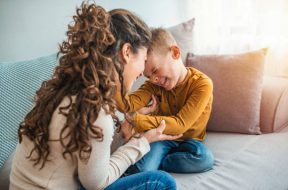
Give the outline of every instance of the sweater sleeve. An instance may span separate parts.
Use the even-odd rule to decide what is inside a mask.
[[[144,155],[150,150],[150,146],[147,140],[143,137],[137,139],[133,138],[128,142],[124,145],[118,148],[112,155],[110,150],[114,131],[114,124],[111,116],[106,114],[102,109],[95,124],[101,128],[104,136],[102,141],[99,141],[94,138],[90,138],[92,149],[89,160],[87,162],[81,161],[78,155],[78,172],[79,178],[82,184],[87,190],[94,189],[103,189],[112,183],[116,180],[125,172],[128,167],[138,161]]]
[[[187,131],[191,125],[196,122],[201,115],[212,97],[213,86],[212,81],[208,78],[202,78],[197,84],[194,91],[188,99],[186,103],[178,113],[174,116],[153,116],[140,114],[136,114],[133,119],[136,127],[136,132],[142,132],[154,128],[158,127],[161,121],[161,120],[165,120],[166,124],[166,129],[165,127],[164,133],[174,135],[181,134]]]
[[[151,99],[152,94],[155,94],[155,90],[150,82],[146,81],[144,81],[146,82],[142,85],[135,91],[125,96],[125,98],[127,101],[129,107],[127,112],[134,112],[147,105]],[[121,97],[120,91],[116,93],[116,98],[117,106],[119,111],[124,112],[125,107]]]

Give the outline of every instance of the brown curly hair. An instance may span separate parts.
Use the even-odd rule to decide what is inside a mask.
[[[94,125],[101,108],[111,115],[116,125],[119,126],[119,120],[115,114],[116,108],[116,104],[114,98],[116,91],[116,80],[120,80],[122,100],[126,92],[123,88],[123,77],[122,73],[124,68],[122,60],[118,57],[117,53],[125,43],[130,43],[132,47],[133,52],[136,53],[140,47],[148,47],[151,37],[149,27],[134,14],[124,9],[117,9],[107,12],[101,7],[94,4],[90,4],[83,2],[80,8],[76,8],[76,14],[73,18],[73,24],[68,25],[67,40],[63,41],[58,54],[59,60],[59,66],[56,67],[51,79],[43,82],[35,97],[35,105],[31,111],[27,114],[24,120],[20,125],[18,131],[19,143],[21,143],[24,134],[34,143],[34,148],[32,149],[28,158],[35,162],[34,165],[41,164],[40,169],[44,167],[50,153],[49,144],[49,126],[53,113],[65,96],[70,98],[70,103],[68,106],[59,108],[59,113],[65,115],[67,119],[66,123],[61,131],[59,138],[64,150],[62,154],[65,159],[66,154],[72,155],[73,152],[78,152],[79,156],[82,161],[88,161],[92,149],[89,139],[89,130],[94,135],[92,136],[100,141],[104,138],[101,128]],[[34,151],[37,157],[30,157]],[[72,96],[76,97],[75,101],[72,101]],[[64,110],[69,110],[65,114]]]

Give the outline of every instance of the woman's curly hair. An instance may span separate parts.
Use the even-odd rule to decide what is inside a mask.
[[[122,47],[124,43],[130,43],[134,52],[137,53],[137,49],[142,46],[148,47],[151,38],[151,34],[147,25],[136,16],[127,10],[117,9],[107,12],[101,7],[94,4],[90,4],[83,2],[80,8],[76,8],[76,14],[73,18],[73,24],[68,25],[67,40],[63,41],[58,54],[59,58],[59,66],[56,67],[51,79],[43,82],[40,88],[36,93],[35,101],[35,105],[31,111],[27,114],[24,120],[20,125],[18,130],[19,142],[21,143],[24,134],[34,143],[34,148],[32,149],[28,158],[35,162],[34,165],[41,164],[40,169],[44,167],[50,153],[49,144],[49,126],[52,115],[65,96],[71,100],[68,106],[59,108],[59,113],[65,115],[67,120],[60,134],[59,139],[64,149],[63,154],[63,158],[67,154],[71,155],[76,151],[83,162],[89,159],[92,147],[89,141],[89,130],[91,135],[100,141],[104,138],[101,128],[94,125],[101,108],[111,115],[116,125],[119,126],[119,120],[115,114],[116,108],[116,104],[114,98],[116,91],[116,80],[120,80],[122,99],[124,99],[123,78],[122,74],[124,67],[120,58],[118,58],[117,53]],[[31,157],[34,151],[37,157]],[[72,101],[72,96],[76,96],[75,101]]]

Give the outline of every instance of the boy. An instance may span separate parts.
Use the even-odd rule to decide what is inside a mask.
[[[134,165],[127,170],[128,174],[139,172],[161,169],[169,172],[180,173],[202,172],[211,169],[214,162],[214,158],[210,150],[202,143],[206,134],[206,127],[211,111],[213,97],[212,92],[213,88],[212,81],[205,75],[199,71],[193,68],[186,68],[183,63],[180,57],[180,50],[171,34],[164,29],[159,28],[152,30],[152,43],[148,50],[144,73],[149,80],[144,83],[138,90],[126,96],[129,112],[134,112],[140,109],[138,113],[134,114],[128,119],[133,123],[135,131],[139,133],[157,127],[162,120],[165,120],[166,126],[164,133],[173,135],[180,134],[184,135],[176,141],[165,141],[152,143],[150,152],[148,153]],[[156,104],[154,96],[158,98],[158,109],[149,115],[145,115],[155,108]],[[125,135],[125,127],[126,129],[126,138],[128,138],[133,134],[127,134],[127,124],[122,126]],[[152,106],[144,108],[150,101],[152,97],[153,102]],[[124,107],[123,102],[119,104],[117,100],[119,108]]]

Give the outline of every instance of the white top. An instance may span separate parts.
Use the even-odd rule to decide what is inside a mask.
[[[127,143],[119,148],[111,154],[111,145],[114,133],[114,124],[111,115],[106,114],[104,110],[101,110],[95,124],[101,128],[104,136],[102,142],[100,142],[95,139],[91,138],[92,151],[87,164],[79,159],[78,153],[74,153],[72,157],[67,154],[65,160],[62,155],[63,149],[59,141],[49,141],[50,150],[49,161],[46,162],[45,167],[39,170],[40,165],[33,166],[34,162],[26,159],[33,147],[33,143],[24,135],[22,143],[17,145],[10,176],[10,190],[18,189],[21,190],[46,189],[57,190],[70,189],[70,190],[79,188],[79,184],[78,177],[86,190],[95,189],[103,189],[119,178],[131,164],[133,164],[143,157],[150,149],[150,145],[146,138],[142,137],[138,139],[133,138]],[[61,107],[69,105],[69,99],[65,97],[53,114],[49,128],[50,132],[50,139],[59,139],[60,132],[66,121],[66,117],[59,113],[59,107]]]

